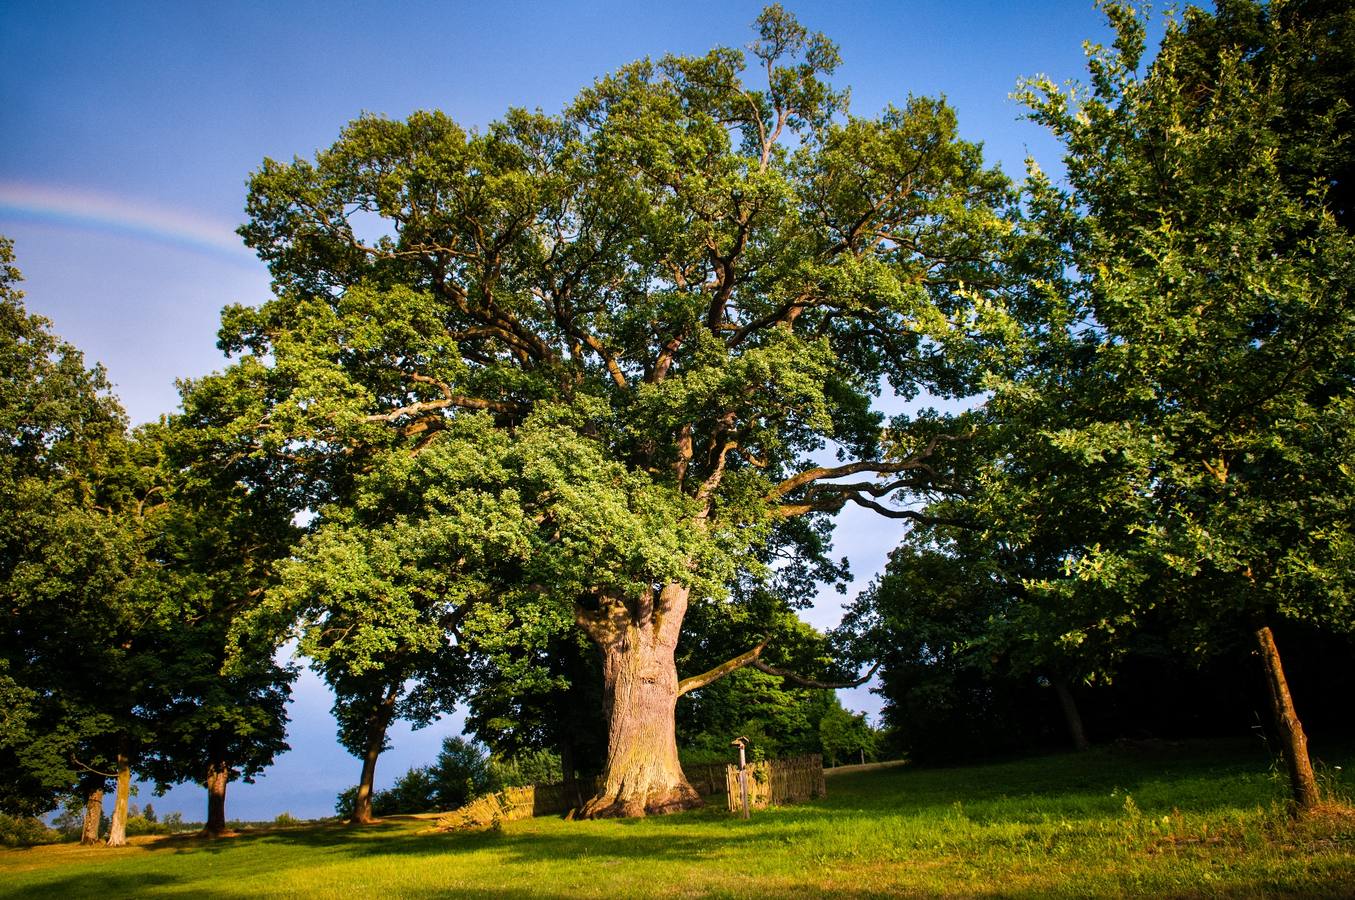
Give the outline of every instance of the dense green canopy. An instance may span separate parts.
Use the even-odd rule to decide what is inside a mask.
[[[769,548],[818,538],[789,519],[837,511],[849,500],[895,515],[886,498],[934,488],[949,426],[940,420],[886,422],[871,406],[884,386],[905,397],[973,391],[986,361],[985,338],[1007,327],[994,293],[1002,280],[996,247],[1012,230],[1001,211],[1012,198],[1006,178],[983,167],[978,146],[957,139],[954,113],[943,103],[916,97],[871,119],[846,114],[846,96],[824,80],[838,64],[836,47],[773,6],[759,18],[750,56],[733,49],[637,62],[595,82],[558,116],[514,110],[482,132],[467,131],[441,112],[420,112],[401,122],[364,116],[312,160],[267,161],[252,179],[244,237],[272,269],[278,297],[258,309],[232,308],[223,319],[222,346],[242,359],[199,391],[213,406],[198,405],[227,465],[244,453],[276,460],[316,518],[285,597],[322,604],[339,595],[420,606],[400,621],[455,622],[462,636],[531,635],[577,622],[604,647],[629,627],[680,626],[688,601],[720,602],[739,577],[768,578]],[[794,573],[814,570],[814,553],[787,563]],[[744,82],[749,58],[762,86]]]
[[[1294,774],[1296,800],[1308,807],[1317,800],[1298,719],[1290,700],[1270,624],[1287,619],[1341,632],[1355,626],[1355,532],[1355,241],[1350,228],[1351,72],[1355,72],[1355,11],[1346,3],[1227,1],[1213,15],[1194,8],[1170,22],[1157,56],[1146,65],[1144,13],[1119,3],[1106,6],[1117,36],[1113,47],[1092,47],[1089,86],[1067,89],[1036,79],[1022,90],[1033,119],[1048,126],[1066,147],[1067,189],[1032,171],[1017,267],[1028,273],[1019,300],[1030,327],[1013,377],[998,382],[983,415],[989,427],[967,500],[931,508],[934,520],[860,612],[859,621],[904,623],[914,620],[959,629],[950,649],[1054,677],[1110,675],[1147,625],[1171,636],[1177,650],[1204,656],[1251,634],[1268,672],[1278,732]],[[907,564],[933,567],[940,573],[919,603],[909,602]],[[949,594],[974,606],[963,614],[927,608]]]

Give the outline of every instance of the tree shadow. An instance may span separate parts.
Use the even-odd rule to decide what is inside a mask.
[[[1130,792],[1188,811],[1229,807],[1255,808],[1258,796],[1282,796],[1284,786],[1270,776],[1271,760],[1252,743],[1211,742],[1187,747],[1129,745],[1023,761],[944,769],[906,767],[834,777],[829,797],[806,804],[759,811],[747,822],[715,803],[696,811],[645,819],[571,823],[526,821],[476,832],[435,832],[431,820],[396,817],[363,828],[333,823],[242,832],[233,837],[213,840],[194,835],[164,839],[144,847],[149,854],[201,854],[216,858],[278,846],[287,852],[252,854],[251,869],[276,865],[279,873],[296,863],[298,847],[307,861],[406,858],[411,865],[459,866],[460,859],[486,852],[503,871],[494,891],[456,888],[459,896],[526,897],[550,893],[550,886],[534,882],[538,863],[578,862],[591,866],[698,863],[725,855],[746,858],[785,856],[786,849],[823,834],[826,821],[833,830],[871,829],[891,818],[943,819],[961,816],[979,824],[1039,822],[1042,817],[1100,818],[1119,813]],[[220,888],[186,874],[124,875],[105,867],[45,880],[40,889],[44,896],[132,896],[152,890],[213,898],[235,896],[228,884]],[[410,885],[406,896],[438,896],[447,893]],[[832,896],[856,896],[863,892],[846,885]],[[1238,776],[1225,790],[1218,786],[1219,774]],[[1332,758],[1349,759],[1349,748]]]
[[[0,897],[60,897],[64,900],[76,900],[83,897],[136,897],[144,895],[148,890],[183,885],[185,894],[202,896],[196,889],[197,881],[178,876],[162,873],[124,873],[109,872],[102,868],[64,876],[30,888],[12,889],[0,884]]]

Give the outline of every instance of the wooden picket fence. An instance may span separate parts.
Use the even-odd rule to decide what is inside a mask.
[[[708,798],[725,792],[726,775],[724,763],[712,765],[683,765],[683,771],[690,785],[701,795]]]
[[[826,785],[821,756],[816,753],[794,758],[750,763],[747,767],[747,779],[750,808],[764,808],[769,805],[792,804],[826,796]],[[743,810],[738,765],[728,765],[726,769],[726,789],[729,811],[736,812]]]

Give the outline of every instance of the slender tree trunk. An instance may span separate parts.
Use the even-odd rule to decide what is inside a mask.
[[[93,845],[97,843],[101,824],[103,811],[104,783],[102,779],[96,783],[88,785],[85,792],[84,814],[80,844],[85,845]]]
[[[1057,694],[1071,741],[1077,751],[1085,751],[1090,748],[1090,744],[1086,737],[1081,716],[1074,697],[1066,681],[1055,678],[1052,682]]]
[[[1262,622],[1254,630],[1264,668],[1272,705],[1272,714],[1289,774],[1292,795],[1299,814],[1308,811],[1319,805],[1320,795],[1308,751],[1306,735],[1295,709],[1271,628]]]
[[[604,697],[608,727],[608,756],[599,793],[585,804],[581,812],[583,818],[630,817],[673,812],[703,805],[699,795],[686,780],[679,763],[675,734],[675,711],[678,683],[674,654],[690,591],[678,584],[669,584],[655,597],[652,591],[635,600],[608,598],[598,612],[579,612],[579,621],[602,650],[604,669]]]
[[[372,812],[372,797],[377,760],[384,747],[386,735],[399,694],[400,685],[396,684],[390,687],[386,695],[382,698],[373,714],[364,751],[362,769],[351,824],[362,825],[372,824],[377,821]]]
[[[120,847],[126,845],[126,824],[130,793],[130,751],[128,738],[124,735],[120,737],[117,758],[116,792],[107,845],[111,847]]]

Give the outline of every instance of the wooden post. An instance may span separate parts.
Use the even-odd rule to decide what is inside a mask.
[[[746,820],[750,818],[750,811],[745,750],[747,741],[747,737],[739,737],[730,743],[738,747],[739,757],[739,769],[738,774],[742,806],[742,817]]]

